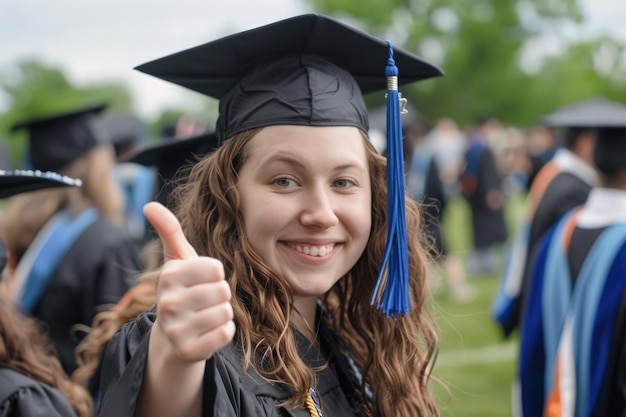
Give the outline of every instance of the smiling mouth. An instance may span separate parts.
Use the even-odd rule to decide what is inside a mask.
[[[308,245],[288,243],[288,247],[300,253],[311,256],[323,257],[324,256],[331,253],[335,245],[336,244],[318,245],[320,246],[314,245]]]

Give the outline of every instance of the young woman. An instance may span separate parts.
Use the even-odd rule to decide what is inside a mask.
[[[216,132],[222,146],[195,165],[186,184],[176,190],[175,216],[159,203],[150,203],[143,210],[162,240],[165,261],[160,271],[156,310],[141,315],[112,339],[103,361],[101,387],[103,394],[101,416],[322,416],[416,416],[439,415],[427,385],[437,347],[437,330],[427,311],[427,252],[416,239],[408,241],[409,295],[413,307],[403,316],[389,317],[371,305],[387,237],[387,207],[386,160],[377,153],[365,134],[368,130],[367,111],[361,93],[384,89],[384,69],[388,54],[387,44],[322,15],[304,15],[219,40],[148,64],[140,69],[186,84],[221,100]],[[441,74],[438,69],[401,50],[394,53],[411,81]],[[421,212],[409,198],[400,210],[406,210],[407,236],[418,236]],[[382,65],[366,65],[364,57],[382,56]]]

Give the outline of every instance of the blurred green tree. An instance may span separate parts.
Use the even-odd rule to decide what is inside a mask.
[[[593,95],[602,95],[626,102],[626,69],[619,65],[619,58],[624,56],[624,45],[615,40],[604,38],[573,42],[571,33],[584,18],[575,0],[386,0],[308,0],[315,11],[339,17],[411,51],[440,66],[446,73],[445,77],[428,80],[403,89],[403,93],[426,118],[432,121],[441,116],[450,116],[462,125],[471,123],[481,116],[489,114],[497,117],[505,123],[526,126],[536,123],[542,115],[564,104]],[[370,105],[381,105],[384,99],[377,97],[367,97]],[[552,45],[553,52],[546,48]]]

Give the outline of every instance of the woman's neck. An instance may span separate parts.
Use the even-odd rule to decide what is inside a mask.
[[[317,327],[316,323],[317,313],[317,298],[313,297],[299,298],[301,297],[294,297],[294,310],[295,310],[291,316],[291,322],[294,327],[313,343],[317,345]]]

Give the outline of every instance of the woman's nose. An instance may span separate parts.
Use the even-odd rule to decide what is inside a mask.
[[[327,228],[336,225],[338,222],[338,218],[335,212],[331,189],[321,189],[324,187],[319,187],[310,190],[303,204],[300,220],[303,225],[310,227]]]

